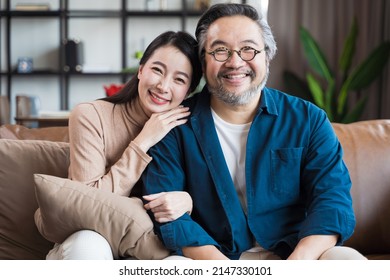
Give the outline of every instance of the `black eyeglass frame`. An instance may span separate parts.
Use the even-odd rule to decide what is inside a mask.
[[[221,62],[225,62],[230,59],[233,54],[233,52],[236,52],[241,59],[246,62],[251,61],[256,57],[256,55],[261,53],[262,52],[267,50],[267,49],[266,45],[263,49],[259,50],[257,50],[251,47],[244,47],[238,50],[229,50],[231,49],[224,48],[227,52],[228,53],[228,57],[224,60],[218,60],[215,56],[218,49],[222,49],[221,48],[217,48],[216,50],[209,52],[205,52],[208,54],[213,56],[216,61]],[[254,54],[252,58],[247,60],[242,58],[241,53],[241,51],[244,49],[249,49],[254,50]]]

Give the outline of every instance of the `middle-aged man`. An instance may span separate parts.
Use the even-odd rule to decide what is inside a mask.
[[[145,194],[167,191],[188,191],[193,199],[193,211],[172,222],[160,223],[154,220],[157,232],[165,245],[175,255],[182,255],[191,259],[365,259],[362,255],[352,248],[339,246],[352,235],[355,223],[350,192],[351,183],[348,171],[342,159],[342,148],[325,113],[313,104],[273,89],[264,87],[269,73],[269,65],[276,52],[276,45],[269,25],[252,6],[241,4],[218,4],[210,7],[199,20],[196,31],[196,36],[199,43],[206,85],[202,92],[187,100],[184,104],[189,107],[192,113],[187,124],[175,128],[159,143],[149,151],[153,159],[143,176]]]

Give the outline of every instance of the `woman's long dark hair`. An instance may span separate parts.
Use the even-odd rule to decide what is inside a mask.
[[[202,76],[202,71],[200,61],[198,55],[198,46],[196,40],[188,33],[180,31],[178,32],[169,31],[161,34],[152,41],[146,49],[140,61],[140,65],[144,65],[158,48],[166,46],[173,46],[183,53],[190,61],[192,68],[192,78],[189,93],[195,90]],[[102,98],[101,100],[107,101],[116,104],[131,102],[138,96],[138,87],[139,81],[137,72],[125,85],[119,92],[109,97]]]

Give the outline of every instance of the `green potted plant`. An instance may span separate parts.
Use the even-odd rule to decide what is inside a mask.
[[[316,41],[305,28],[300,27],[300,39],[304,50],[304,54],[312,71],[306,73],[306,80],[302,79],[290,71],[284,71],[284,80],[289,91],[293,94],[299,94],[313,102],[318,106],[325,110],[330,120],[334,122],[350,123],[358,120],[364,110],[367,99],[367,94],[360,95],[355,105],[350,108],[347,101],[350,93],[355,93],[369,86],[381,73],[389,58],[390,48],[390,42],[387,41],[382,43],[370,53],[368,57],[356,67],[351,70],[351,66],[356,47],[356,41],[358,34],[358,27],[356,17],[352,24],[348,35],[344,43],[343,50],[339,58],[338,73],[332,71],[323,52]],[[336,77],[342,77],[339,82]]]

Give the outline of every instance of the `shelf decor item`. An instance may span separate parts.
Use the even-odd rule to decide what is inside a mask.
[[[124,73],[133,74],[133,75],[137,73],[139,65],[139,63],[144,53],[143,51],[137,50],[135,52],[133,57],[137,59],[138,63],[137,62],[137,66],[127,67],[122,69],[122,73]],[[144,43],[141,44],[144,45]]]
[[[115,94],[121,89],[125,86],[122,84],[111,84],[108,86],[103,86],[106,93],[107,98],[108,97],[111,96]]]
[[[65,62],[64,71],[67,72],[82,72],[82,68],[84,61],[83,44],[80,40],[76,39],[67,39],[64,41],[65,51]]]
[[[33,70],[33,59],[29,57],[22,57],[18,59],[17,70],[18,73],[31,73]]]
[[[50,5],[47,3],[17,3],[15,7],[15,10],[18,11],[49,11],[50,9]]]
[[[194,10],[199,11],[203,11],[207,10],[210,5],[210,0],[195,0],[194,6]]]

